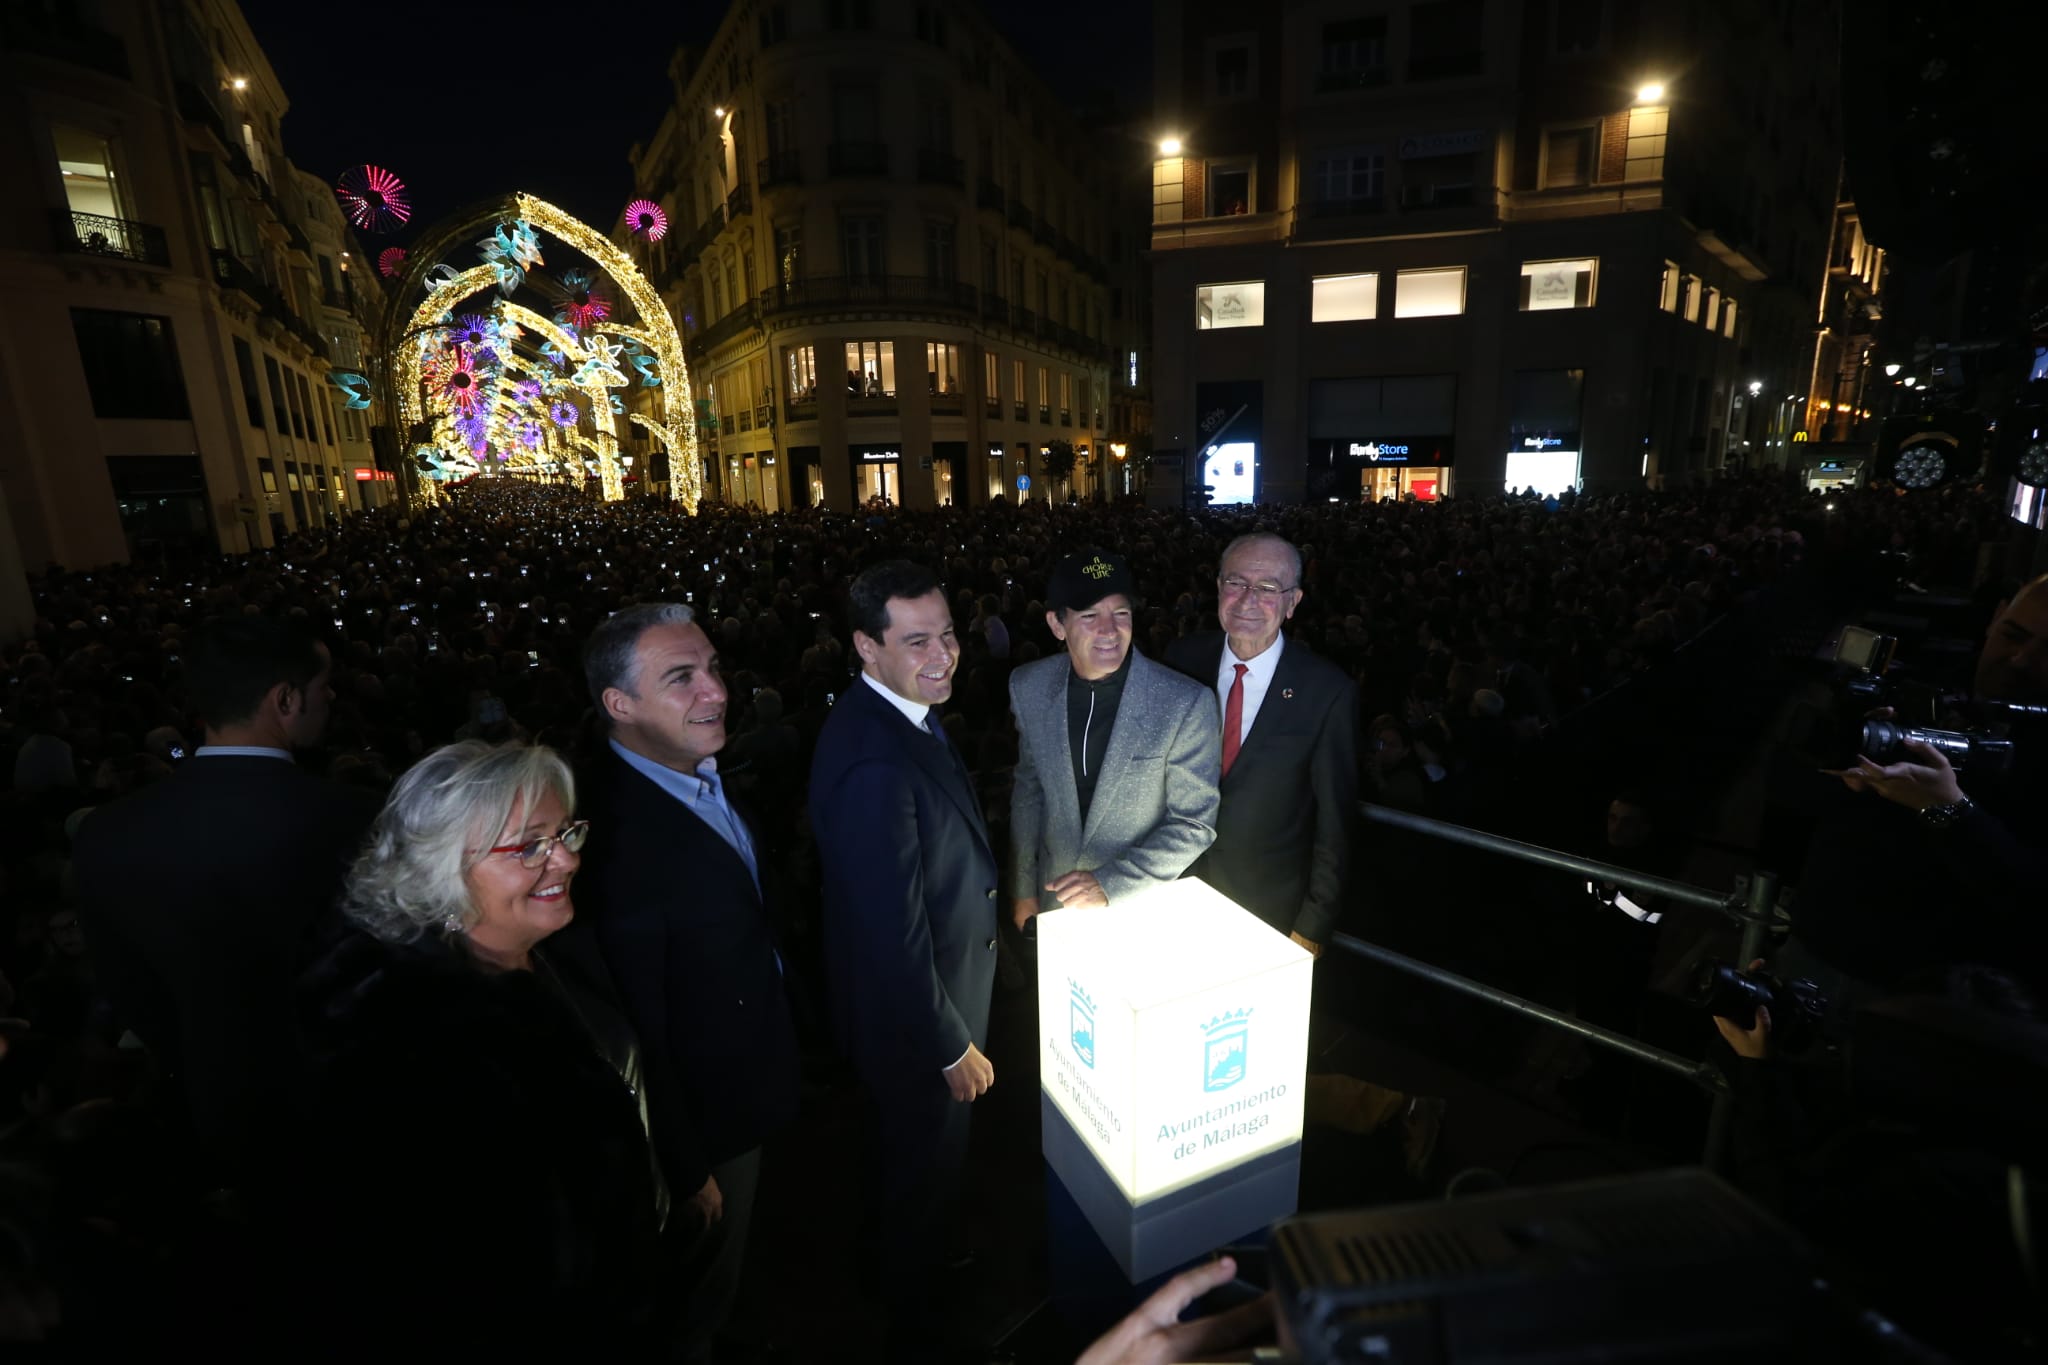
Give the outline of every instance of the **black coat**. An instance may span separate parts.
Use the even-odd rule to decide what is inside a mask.
[[[764,900],[740,856],[711,827],[605,745],[578,785],[591,830],[573,890],[579,923],[593,933],[650,1060],[650,1105],[663,1169],[675,1199],[684,1199],[703,1186],[714,1165],[756,1148],[795,1119],[799,1102],[799,1057],[788,997]]]
[[[824,885],[824,933],[835,1017],[841,1040],[865,1080],[876,1089],[941,1086],[941,1071],[961,1058],[970,1042],[984,1049],[996,960],[998,868],[968,772],[951,745],[921,731],[864,680],[855,679],[840,696],[820,735],[811,773],[810,816],[820,852]]]
[[[210,1152],[238,1168],[243,1154],[268,1147],[252,1130],[289,1107],[285,1091],[300,1070],[292,991],[330,917],[346,872],[377,809],[372,796],[316,778],[284,760],[255,756],[203,756],[185,761],[170,777],[90,814],[79,828],[74,850],[81,923],[99,979],[121,1022],[141,1037],[182,1094],[194,1130]]]
[[[1357,698],[1355,685],[1341,670],[1291,637],[1286,643],[1256,717],[1231,768],[1222,779],[1216,839],[1189,871],[1279,930],[1323,944],[1337,927],[1350,894],[1358,818]],[[1222,631],[1182,637],[1167,648],[1166,662],[1214,691],[1226,642]]]
[[[311,1080],[299,1228],[318,1347],[334,1359],[368,1359],[395,1349],[423,1359],[442,1347],[468,1357],[619,1359],[640,1347],[651,1315],[659,1213],[655,1171],[636,1098],[560,983],[569,965],[514,972],[489,971],[459,948],[432,941],[399,948],[351,933],[307,974],[304,1003]]]

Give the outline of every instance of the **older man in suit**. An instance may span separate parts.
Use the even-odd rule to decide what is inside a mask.
[[[1215,839],[1220,755],[1216,710],[1207,690],[1131,649],[1136,589],[1122,557],[1096,551],[1068,557],[1055,567],[1047,589],[1047,625],[1066,646],[1065,654],[1029,664],[1011,675],[1010,694],[1020,740],[1012,803],[1012,915],[1021,930],[1040,910],[1113,904],[1144,888],[1178,878]]]
[[[649,602],[614,613],[593,633],[584,650],[585,677],[607,728],[607,743],[581,784],[591,830],[576,891],[584,913],[569,934],[592,932],[649,1058],[649,1108],[657,1152],[679,1210],[669,1229],[679,1288],[674,1311],[676,1355],[684,1361],[708,1359],[738,1288],[760,1175],[762,1144],[798,1115],[800,1074],[795,1033],[769,918],[754,830],[726,793],[716,759],[725,744],[726,693],[715,648],[687,605]]]
[[[872,1101],[879,1143],[874,1213],[893,1337],[908,1354],[925,1349],[933,1332],[923,1301],[945,1241],[945,1217],[966,1158],[971,1104],[993,1084],[994,1070],[984,1053],[996,961],[998,866],[967,769],[933,708],[949,699],[960,650],[947,597],[928,569],[894,560],[863,571],[850,588],[853,642],[863,670],[835,705],[820,735],[811,772],[810,815],[820,852],[825,891],[824,930],[838,1030]]]

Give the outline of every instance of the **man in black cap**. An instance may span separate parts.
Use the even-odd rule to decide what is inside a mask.
[[[1136,596],[1127,563],[1118,555],[1092,552],[1068,557],[1056,565],[1047,588],[1047,623],[1067,654],[1028,664],[1011,675],[1010,693],[1020,739],[1012,802],[1012,912],[1020,929],[1041,909],[1114,904],[1147,886],[1177,879],[1215,839],[1221,754],[1217,708],[1207,688],[1137,654],[1131,647]]]

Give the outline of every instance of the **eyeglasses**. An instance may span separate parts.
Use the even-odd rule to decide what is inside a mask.
[[[538,836],[520,844],[493,847],[487,850],[488,854],[513,854],[523,866],[532,870],[544,866],[556,845],[573,854],[580,851],[587,839],[591,822],[581,819],[566,825],[554,834]]]
[[[1261,605],[1274,605],[1296,589],[1268,583],[1253,584],[1239,577],[1232,576],[1219,579],[1219,585],[1225,595],[1231,597],[1241,597],[1248,594]]]

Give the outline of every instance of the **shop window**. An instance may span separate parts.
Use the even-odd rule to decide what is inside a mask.
[[[953,344],[928,342],[926,346],[926,368],[930,393],[934,395],[957,395],[961,392],[959,372],[959,347]]]
[[[1519,307],[1524,311],[1589,308],[1593,306],[1597,258],[1573,259],[1525,262],[1521,268]]]
[[[1312,323],[1354,320],[1370,320],[1376,317],[1378,273],[1317,276],[1312,280]]]
[[[1395,318],[1405,318],[1454,315],[1463,314],[1465,302],[1465,267],[1399,271],[1396,282]]]
[[[849,396],[862,398],[894,398],[897,392],[892,341],[845,342],[846,380]]]
[[[1200,285],[1195,290],[1196,327],[1200,330],[1263,326],[1264,281],[1242,281],[1238,282]]]

